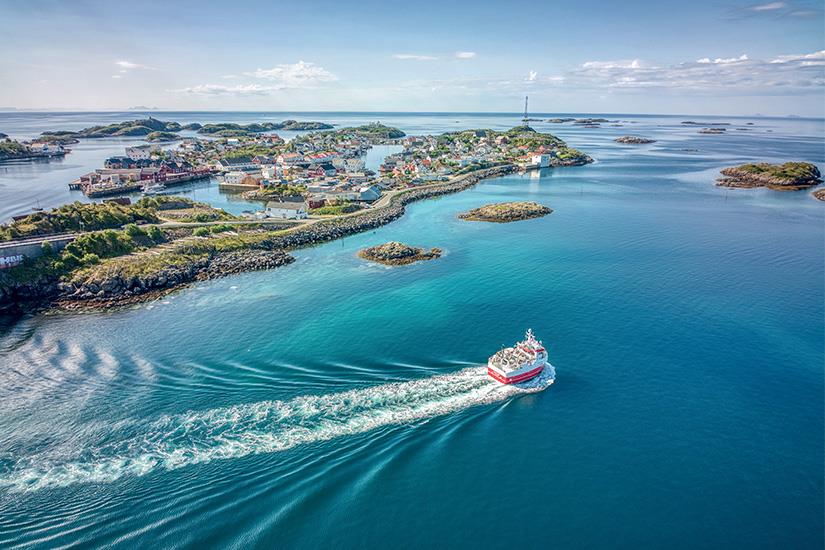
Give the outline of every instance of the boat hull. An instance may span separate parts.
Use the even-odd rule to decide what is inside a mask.
[[[544,365],[542,365],[523,373],[512,376],[505,376],[495,369],[488,366],[488,375],[499,382],[505,384],[513,384],[523,382],[531,379],[539,375],[544,370]]]

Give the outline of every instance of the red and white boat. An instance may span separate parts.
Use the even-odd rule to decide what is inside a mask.
[[[506,384],[512,384],[526,381],[539,375],[544,369],[547,364],[548,353],[540,341],[535,339],[532,330],[527,329],[525,340],[509,348],[504,348],[489,358],[488,363],[488,375],[500,382]]]

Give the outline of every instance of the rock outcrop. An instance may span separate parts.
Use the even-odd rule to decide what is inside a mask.
[[[428,253],[424,248],[413,247],[396,241],[393,241],[380,245],[363,249],[358,252],[358,256],[364,259],[387,265],[405,265],[419,261],[435,259],[441,256],[442,251],[437,248],[431,248]]]
[[[540,217],[550,214],[553,210],[550,208],[535,202],[529,201],[524,202],[512,202],[491,204],[460,214],[459,218],[469,221],[480,221],[504,223]]]
[[[655,143],[656,140],[651,139],[642,137],[634,136],[622,136],[613,140],[618,143],[627,144],[646,144]]]

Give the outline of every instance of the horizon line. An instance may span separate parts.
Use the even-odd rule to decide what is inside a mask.
[[[117,109],[101,109],[15,108],[0,109],[0,114],[29,113],[40,113],[44,114],[53,113],[71,114],[78,113],[133,113],[137,114],[164,113],[238,113],[297,114],[384,114],[407,115],[489,115],[523,117],[523,112],[489,111],[400,111],[378,110],[373,111],[323,110],[236,110],[232,109],[212,110],[137,109],[133,108]],[[694,117],[698,116],[724,118],[759,118],[825,120],[825,115],[821,116],[787,114],[783,115],[743,114],[650,113],[571,111],[567,112],[537,112],[532,115],[536,117],[543,116],[574,115],[635,116]]]

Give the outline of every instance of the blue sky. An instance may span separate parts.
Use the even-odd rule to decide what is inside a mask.
[[[536,112],[603,112],[825,116],[825,20],[821,2],[760,0],[755,2],[569,1],[526,2],[442,1],[391,2],[295,1],[264,2],[240,0],[230,2],[152,1],[131,2],[0,0],[0,25],[4,54],[0,60],[0,103],[1,107],[117,110],[141,104],[171,110],[303,110],[518,111],[527,93]]]

